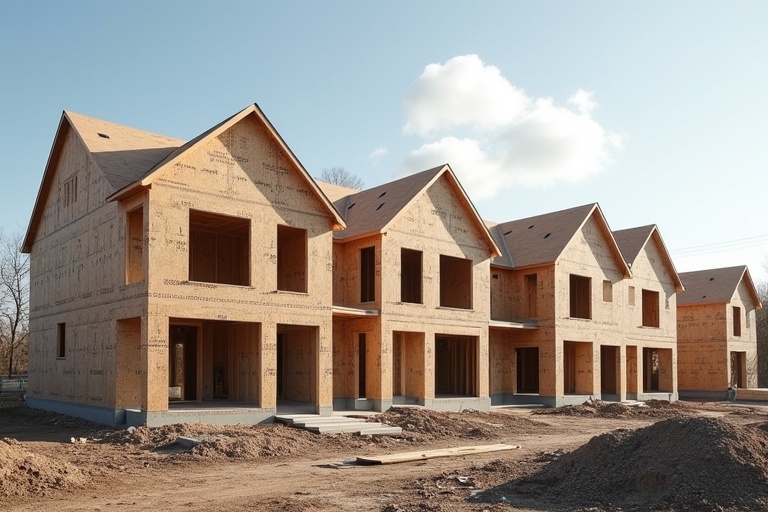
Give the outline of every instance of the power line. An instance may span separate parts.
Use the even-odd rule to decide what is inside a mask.
[[[758,236],[750,237],[715,243],[670,250],[670,254],[684,256],[688,256],[711,253],[729,251],[748,248],[755,247],[765,244],[767,254],[768,252],[768,234],[764,234]]]

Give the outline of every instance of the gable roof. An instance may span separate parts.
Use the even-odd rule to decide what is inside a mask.
[[[156,164],[181,145],[184,141],[104,121],[68,111],[63,111],[48,158],[21,251],[29,252],[45,203],[50,192],[54,173],[68,135],[72,132],[84,147],[94,165],[101,170],[108,184],[115,190],[135,179],[143,170]]]
[[[642,250],[650,240],[654,241],[661,255],[663,262],[673,279],[677,294],[685,290],[676,270],[674,264],[664,243],[657,226],[653,224],[627,229],[614,231],[613,235],[619,248],[630,268],[631,268]]]
[[[86,149],[92,162],[98,167],[113,190],[107,201],[121,200],[150,186],[159,170],[176,162],[181,155],[203,141],[217,136],[238,122],[251,115],[255,116],[268,130],[298,169],[304,180],[334,219],[334,230],[345,226],[344,220],[327,197],[317,185],[258,106],[253,104],[185,143],[181,140],[136,129],[70,112],[64,111],[57,130],[22,248],[23,252],[29,252],[42,214],[42,210],[52,185],[53,175],[67,135],[73,131]]]
[[[326,208],[334,219],[335,223],[334,229],[340,229],[346,226],[343,218],[304,167],[257,104],[252,104],[244,109],[209,129],[175,150],[164,159],[146,172],[142,177],[110,196],[106,200],[119,200],[133,193],[138,189],[150,186],[161,169],[173,165],[185,153],[197,145],[217,136],[249,116],[254,116],[269,132],[275,139],[291,161],[299,170],[301,176],[310,189]]]
[[[631,276],[630,269],[625,261],[601,210],[597,202],[586,205],[512,221],[500,223],[493,227],[496,239],[504,242],[505,254],[493,260],[493,265],[521,268],[555,263],[571,240],[590,218],[594,216],[606,237],[611,251],[625,276]]]
[[[720,303],[728,304],[743,280],[750,292],[756,309],[761,309],[762,305],[747,266],[742,265],[732,267],[709,269],[680,273],[680,278],[685,288],[685,292],[677,296],[677,305],[692,305]]]
[[[334,231],[334,238],[341,241],[347,241],[379,233],[385,233],[394,220],[411,204],[439,179],[445,177],[453,187],[458,199],[471,213],[471,218],[483,235],[492,254],[497,256],[501,252],[474,206],[448,164],[427,170],[368,189],[347,195],[336,200],[333,205],[344,215],[347,226],[343,231]],[[328,188],[328,194],[333,194],[334,190]],[[319,182],[321,188],[325,187],[325,183]]]

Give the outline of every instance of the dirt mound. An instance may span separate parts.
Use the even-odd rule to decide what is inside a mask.
[[[39,454],[34,454],[27,450],[22,443],[12,439],[4,438],[0,441],[0,497],[19,497],[31,495],[46,495],[52,491],[80,487],[87,483],[87,479],[78,468],[66,462],[58,460]]]
[[[691,407],[680,402],[672,402],[660,400],[652,400],[636,405],[631,406],[616,402],[604,402],[600,400],[587,400],[583,404],[556,408],[539,409],[533,412],[534,415],[559,415],[610,418],[644,417],[660,419],[693,415]]]
[[[379,421],[388,425],[399,426],[403,429],[404,436],[420,441],[427,441],[441,439],[454,439],[481,440],[498,438],[500,434],[521,433],[528,433],[541,430],[544,425],[538,422],[526,418],[501,413],[467,410],[460,412],[445,412],[413,407],[393,407],[383,414],[374,416],[371,421]]]
[[[762,431],[752,426],[740,426],[723,419],[698,417],[668,419],[638,430],[621,429],[595,437],[581,448],[555,459],[534,475],[505,484],[482,494],[481,500],[514,502],[518,498],[525,500],[535,499],[566,507],[581,506],[628,510],[766,510],[768,506],[768,441]]]
[[[240,425],[222,426],[202,424],[188,424],[184,423],[154,427],[143,426],[114,433],[103,441],[114,443],[128,443],[138,445],[145,449],[161,451],[174,451],[174,443],[180,436],[198,439],[201,443],[189,450],[175,446],[175,451],[184,452],[193,458],[203,459],[253,459],[284,456],[316,448],[318,437],[308,432],[278,424],[260,425]]]

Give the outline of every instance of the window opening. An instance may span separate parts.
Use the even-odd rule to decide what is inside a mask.
[[[465,309],[472,309],[472,260],[440,255],[440,306],[447,307]]]
[[[403,248],[401,250],[401,302],[422,304],[422,252]]]
[[[375,247],[368,247],[360,250],[360,283],[361,287],[360,294],[360,302],[371,302],[375,301]]]
[[[189,280],[193,281],[246,286],[250,285],[250,220],[205,212],[190,210]]]
[[[570,276],[570,317],[574,318],[591,319],[591,278],[572,274]]]
[[[277,230],[277,290],[307,293],[307,230],[282,225],[278,225]]]

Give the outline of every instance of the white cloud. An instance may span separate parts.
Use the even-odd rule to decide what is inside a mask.
[[[479,199],[491,197],[501,190],[517,185],[547,185],[559,181],[576,182],[601,171],[612,162],[611,151],[621,148],[623,136],[605,130],[591,115],[598,105],[592,92],[579,89],[566,100],[569,107],[556,105],[552,99],[530,97],[503,77],[497,67],[484,64],[475,54],[452,58],[444,64],[429,64],[413,85],[406,100],[407,121],[404,127],[404,132],[439,139],[426,142],[407,156],[400,170],[401,175],[449,163],[471,195]]]
[[[388,153],[388,149],[385,147],[382,146],[378,147],[373,151],[371,153],[368,157],[370,161],[377,162],[382,158]]]
[[[498,68],[485,65],[476,54],[452,58],[444,64],[429,64],[413,85],[405,101],[405,106],[408,119],[403,131],[424,136],[445,131],[458,126],[469,126],[480,131],[492,130],[509,123],[523,112],[530,101],[522,90],[516,88],[502,76]]]

